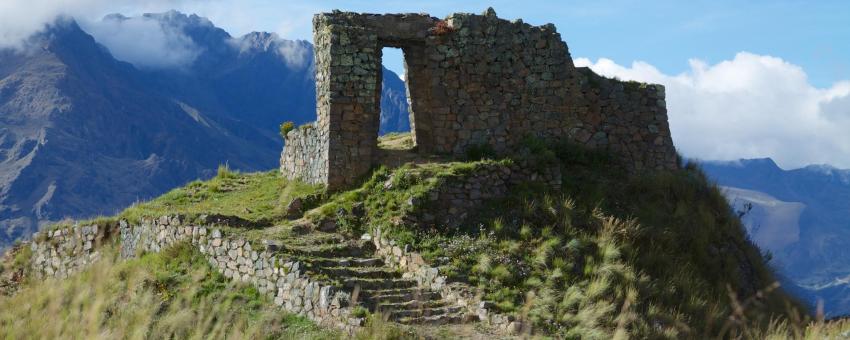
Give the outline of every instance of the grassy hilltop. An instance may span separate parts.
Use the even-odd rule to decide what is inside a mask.
[[[461,162],[433,162],[378,169],[357,188],[332,194],[323,193],[322,188],[280,178],[276,171],[241,175],[222,168],[212,180],[192,182],[149,202],[138,204],[102,222],[178,213],[193,217],[204,215],[236,216],[241,223],[227,230],[252,239],[299,237],[292,225],[333,219],[338,227],[335,233],[354,238],[377,228],[416,251],[451,280],[475,285],[495,310],[530,320],[536,337],[596,339],[625,338],[819,338],[837,336],[850,329],[846,322],[826,323],[810,319],[808,312],[779,288],[763,256],[746,235],[739,220],[718,191],[695,166],[689,165],[679,171],[628,177],[606,153],[565,145],[550,146],[528,141],[526,157],[534,164],[560,166],[563,187],[549,190],[533,182],[513,188],[507,198],[489,201],[484,208],[469,212],[460,227],[414,228],[400,222],[413,209],[409,203],[435,186],[469,174],[488,164],[513,161],[488,159],[486,149]],[[0,298],[0,337],[193,338],[338,338],[342,334],[314,326],[310,321],[281,312],[253,288],[227,281],[188,247],[179,247],[121,262],[109,250],[100,263],[66,280],[37,281],[27,277],[18,293]],[[374,316],[360,338],[435,337],[473,335],[480,330],[393,326]],[[308,198],[310,210],[295,222],[287,219],[286,205],[295,197]],[[26,252],[21,250],[18,261],[5,261],[2,276],[20,267]]]

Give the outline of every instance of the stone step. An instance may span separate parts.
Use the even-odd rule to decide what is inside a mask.
[[[402,303],[414,300],[420,301],[437,300],[441,299],[441,293],[424,290],[414,287],[415,288],[375,290],[365,290],[360,293],[363,298],[373,304],[377,304],[384,303],[388,304],[395,303]]]
[[[347,278],[383,279],[400,279],[402,275],[398,272],[385,267],[331,267],[315,266],[309,268],[308,271],[314,271],[325,275],[332,279],[334,279],[342,281]]]
[[[413,299],[401,302],[378,302],[374,309],[380,311],[409,310],[430,309],[435,308],[448,307],[449,305],[444,299],[433,299],[421,300]]]
[[[403,324],[437,325],[442,325],[458,323],[468,323],[478,321],[478,317],[473,314],[466,313],[462,311],[454,313],[423,316],[400,317],[394,321]]]
[[[425,308],[409,309],[391,310],[384,312],[389,314],[389,320],[398,320],[406,318],[425,317],[431,316],[450,315],[457,314],[463,311],[463,308],[456,306],[442,306],[444,307]]]
[[[383,260],[377,258],[359,257],[321,257],[299,256],[295,256],[294,258],[300,261],[308,268],[344,267],[383,267],[384,263]]]
[[[286,244],[300,246],[324,245],[331,244],[343,244],[352,242],[356,242],[337,234],[331,234],[315,232],[283,240],[276,242],[279,244]]]
[[[416,280],[406,279],[375,279],[353,278],[340,278],[338,280],[344,288],[354,289],[356,287],[363,291],[386,289],[411,288],[416,286],[417,284]]]
[[[311,257],[337,258],[340,257],[361,257],[373,255],[374,251],[361,246],[348,244],[333,244],[314,246],[297,246],[286,244],[282,244],[273,248],[273,252],[280,252],[289,254],[293,254]]]

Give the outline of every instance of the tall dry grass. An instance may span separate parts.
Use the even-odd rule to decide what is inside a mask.
[[[294,339],[326,339],[340,337],[333,331],[321,329],[308,320],[282,312],[251,287],[230,283],[206,264],[201,256],[188,246],[181,245],[157,254],[148,254],[139,259],[124,261],[117,260],[114,249],[107,250],[108,255],[87,270],[64,280],[49,279],[27,285],[13,296],[0,298],[0,338],[9,339],[211,339],[273,338]]]

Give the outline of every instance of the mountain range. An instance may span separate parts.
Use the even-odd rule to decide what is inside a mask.
[[[798,169],[784,170],[769,158],[720,162],[716,161],[702,162],[702,167],[708,176],[722,186],[725,195],[733,207],[741,216],[750,237],[763,251],[770,254],[772,265],[785,280],[784,285],[814,307],[821,299],[827,316],[850,315],[850,170],[838,169],[828,165],[812,165]]]
[[[0,248],[26,237],[48,222],[112,214],[130,204],[153,197],[194,179],[211,177],[220,163],[244,172],[276,168],[283,143],[278,127],[284,120],[301,124],[315,119],[315,92],[312,45],[307,42],[285,40],[272,33],[254,32],[236,38],[204,18],[173,11],[130,18],[117,14],[107,16],[93,28],[141,22],[158,25],[161,31],[175,33],[192,45],[191,58],[182,65],[151,67],[144,57],[132,63],[120,60],[107,46],[99,42],[73,19],[62,17],[28,39],[22,48],[0,50]],[[409,130],[404,84],[396,74],[384,68],[381,133]],[[105,39],[118,36],[100,32]]]

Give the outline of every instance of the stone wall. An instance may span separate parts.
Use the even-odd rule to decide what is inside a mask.
[[[285,140],[285,147],[281,154],[280,164],[281,164],[280,170],[284,177],[298,179],[310,183],[325,183],[327,176],[328,168],[327,135],[322,135],[322,130],[318,129],[312,124],[306,124],[287,133]]]
[[[74,273],[83,269],[98,259],[101,255],[98,248],[104,242],[109,242],[109,236],[112,230],[109,225],[94,225],[74,226],[39,232],[33,235],[33,240],[29,244],[32,251],[32,257],[31,268],[37,277],[52,277],[65,278]]]
[[[537,184],[544,190],[558,190],[561,186],[561,174],[559,165],[532,167],[526,158],[507,161],[491,161],[474,163],[472,169],[451,174],[438,176],[435,184],[427,191],[410,198],[407,203],[413,207],[398,222],[412,228],[447,227],[456,227],[464,223],[469,213],[473,213],[490,201],[503,198],[516,186],[522,184]],[[384,185],[384,189],[392,189],[392,177]]]
[[[442,20],[423,14],[363,14],[343,12],[321,13],[314,17],[314,38],[316,50],[318,138],[327,139],[328,172],[307,178],[320,178],[332,188],[351,184],[370,169],[374,161],[380,109],[381,49],[386,46],[401,48],[404,53],[412,129],[418,153],[462,155],[470,148],[487,145],[501,155],[509,155],[529,135],[549,141],[567,140],[593,147],[608,148],[623,160],[623,166],[632,171],[677,168],[676,153],[669,133],[663,87],[604,79],[588,70],[575,68],[567,47],[553,25],[533,26],[519,20],[509,21],[497,18],[491,8],[483,15],[453,14]]]
[[[459,226],[466,220],[468,213],[473,212],[484,205],[487,201],[505,197],[511,188],[522,183],[536,182],[549,189],[559,189],[561,185],[561,172],[558,166],[546,167],[542,169],[534,169],[525,164],[512,163],[508,164],[497,163],[485,164],[477,168],[467,176],[462,176],[448,179],[430,192],[427,202],[412,202],[422,205],[423,209],[418,210],[416,215],[409,216],[406,223],[413,225],[433,225],[454,227]]]
[[[290,312],[305,316],[323,326],[335,327],[353,333],[356,328],[362,325],[364,319],[351,316],[350,299],[350,293],[329,285],[323,285],[308,278],[301,268],[301,262],[289,260],[274,253],[262,245],[253,244],[246,239],[235,237],[225,237],[220,230],[211,227],[183,224],[178,216],[165,216],[154,220],[143,220],[139,225],[131,225],[122,220],[120,225],[121,245],[121,256],[130,257],[142,252],[155,252],[181,241],[189,242],[205,255],[211,265],[227,278],[256,286],[260,292],[268,295],[273,299],[275,304]]]
[[[579,113],[579,123],[569,132],[573,141],[593,148],[607,148],[620,157],[624,164],[634,171],[657,170],[670,170],[678,167],[677,155],[671,138],[667,115],[664,86],[657,85],[618,81],[599,76],[586,67],[577,68],[582,97],[586,99],[588,104]]]
[[[207,259],[211,265],[228,278],[256,286],[260,292],[268,295],[279,306],[289,312],[305,316],[323,326],[335,327],[351,333],[363,324],[364,319],[351,316],[350,292],[311,280],[302,270],[303,266],[297,261],[292,261],[269,250],[263,245],[257,245],[238,237],[227,237],[217,228],[189,223],[176,216],[164,216],[156,219],[143,219],[139,224],[132,224],[122,220],[116,225],[102,225],[76,226],[47,231],[36,235],[28,245],[32,250],[31,268],[38,277],[50,277],[65,278],[73,273],[84,269],[101,257],[101,246],[109,242],[118,242],[121,257],[130,258],[146,252],[158,252],[179,242],[187,242],[198,249]]]

